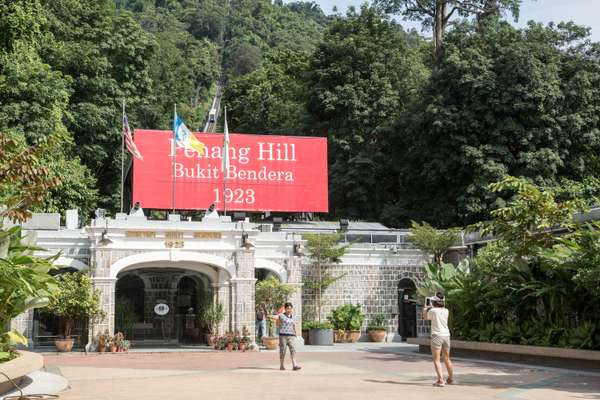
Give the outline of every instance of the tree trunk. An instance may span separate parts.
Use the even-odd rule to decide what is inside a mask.
[[[322,279],[321,262],[319,262],[318,265],[318,282],[319,282],[318,287],[318,291],[317,312],[317,320],[320,324],[321,320],[321,307],[322,287]]]
[[[433,38],[434,46],[434,55],[439,55],[443,44],[444,32],[446,28],[447,21],[445,21],[446,13],[446,0],[437,0],[436,5],[434,25],[434,34]]]

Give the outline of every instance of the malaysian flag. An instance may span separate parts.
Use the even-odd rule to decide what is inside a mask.
[[[128,122],[128,118],[124,113],[123,118],[123,132],[125,144],[129,152],[138,159],[143,161],[143,158],[141,154],[134,143],[130,128]]]

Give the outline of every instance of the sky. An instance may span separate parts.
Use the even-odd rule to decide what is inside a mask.
[[[527,21],[532,20],[546,23],[550,22],[573,21],[579,25],[591,27],[591,36],[594,41],[600,41],[600,0],[523,0],[519,19],[516,24],[520,26],[526,25]],[[344,12],[348,6],[360,7],[364,0],[313,0],[318,3],[326,14],[330,14],[333,7],[337,5],[339,11]],[[408,28],[414,27],[420,30],[419,23],[407,21],[401,21],[402,25]]]

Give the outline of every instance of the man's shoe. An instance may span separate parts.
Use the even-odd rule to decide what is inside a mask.
[[[445,385],[444,381],[442,380],[437,380],[433,385],[433,386],[438,387],[444,387]]]
[[[449,378],[446,380],[446,384],[451,385],[456,385],[457,383],[455,379],[453,378]]]
[[[285,370],[285,367],[284,366],[280,366],[280,370]]]
[[[302,369],[301,368],[301,366],[294,366],[293,369],[295,371]]]

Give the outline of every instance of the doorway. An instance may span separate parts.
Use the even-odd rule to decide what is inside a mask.
[[[417,302],[416,297],[416,286],[412,279],[406,278],[400,280],[398,287],[398,307],[399,311],[398,316],[399,319],[398,324],[398,332],[404,342],[409,337],[417,337],[417,321],[416,317],[417,315],[416,306]]]

